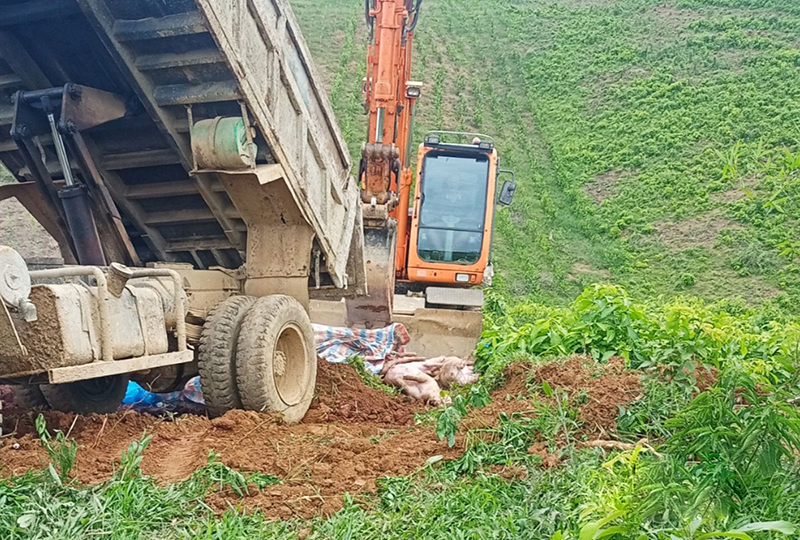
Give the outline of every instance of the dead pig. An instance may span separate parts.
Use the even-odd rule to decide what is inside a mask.
[[[385,371],[383,375],[383,380],[385,384],[391,385],[399,388],[406,394],[415,399],[422,401],[427,404],[434,406],[440,405],[442,401],[440,387],[433,377],[419,369],[418,362],[410,362],[408,363],[397,363],[388,367],[384,367]]]
[[[478,377],[472,369],[472,363],[457,357],[447,357],[443,356],[423,360],[412,355],[408,355],[393,360],[387,361],[382,371],[384,382],[402,389],[408,395],[434,406],[442,403],[441,388],[449,388],[454,384],[466,385],[476,382]]]

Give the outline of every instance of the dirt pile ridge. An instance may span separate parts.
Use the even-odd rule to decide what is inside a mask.
[[[250,490],[250,496],[240,498],[229,489],[208,494],[206,502],[216,511],[223,512],[229,508],[259,509],[272,518],[310,517],[340,510],[345,491],[356,497],[376,492],[379,477],[407,475],[422,467],[427,459],[438,454],[454,459],[460,452],[437,440],[431,427],[414,427],[413,415],[418,406],[403,397],[395,398],[365,386],[353,368],[349,365],[320,363],[318,375],[318,394],[304,423],[288,427],[271,415],[240,411],[232,411],[217,419],[188,415],[173,418],[159,418],[130,411],[101,416],[84,417],[52,412],[44,413],[49,429],[69,433],[78,443],[77,461],[72,476],[84,484],[95,484],[109,479],[118,465],[121,453],[134,441],[149,433],[153,437],[143,456],[141,471],[162,484],[184,480],[207,463],[210,451],[218,453],[222,462],[235,470],[272,474],[280,478],[284,484]],[[46,468],[48,457],[35,434],[33,412],[22,416],[5,418],[5,433],[16,431],[16,436],[7,438],[0,448],[0,476],[20,475],[27,470]]]
[[[50,412],[45,414],[49,429],[69,433],[78,443],[77,461],[71,476],[83,484],[95,484],[109,479],[119,465],[120,455],[131,443],[150,433],[152,439],[142,458],[141,471],[161,484],[184,480],[206,464],[211,450],[220,455],[221,462],[238,471],[273,474],[284,482],[251,492],[242,499],[229,488],[209,492],[205,502],[220,514],[229,508],[260,509],[268,518],[281,519],[328,515],[341,509],[344,492],[359,500],[376,491],[379,477],[408,475],[420,469],[430,457],[440,455],[449,460],[459,457],[463,450],[463,436],[452,450],[436,438],[433,426],[414,426],[413,415],[420,407],[404,397],[393,397],[366,387],[350,365],[319,363],[318,394],[303,423],[288,427],[271,415],[234,410],[217,419],[189,415],[159,418],[130,411],[103,416],[84,417]],[[579,411],[587,426],[596,424],[606,430],[612,426],[619,404],[627,402],[638,389],[638,376],[623,371],[624,365],[615,360],[607,366],[585,365],[586,359],[573,358],[562,364],[534,367],[529,363],[516,364],[508,368],[506,385],[494,392],[492,404],[471,413],[461,429],[496,424],[499,412],[537,414],[528,387],[546,379],[553,388],[566,387],[571,395],[583,389],[589,398]],[[34,431],[35,412],[5,419],[5,433],[16,432],[0,444],[0,476],[22,475],[26,470],[45,468],[49,460]]]
[[[613,357],[605,364],[596,363],[590,356],[574,355],[564,360],[536,366],[528,362],[518,362],[508,366],[504,372],[504,385],[492,393],[492,404],[471,414],[467,422],[471,428],[494,423],[500,413],[521,413],[525,416],[537,416],[537,403],[555,403],[553,398],[548,398],[542,390],[545,380],[551,388],[567,395],[568,401],[567,406],[578,409],[578,419],[581,424],[580,433],[588,435],[604,435],[615,430],[620,405],[626,405],[641,397],[640,372],[626,370],[624,357]]]
[[[317,393],[304,422],[320,423],[337,421],[350,422],[370,421],[396,425],[408,425],[413,423],[414,413],[421,408],[418,402],[406,397],[392,397],[381,391],[366,386],[350,366],[320,362],[317,375]]]
[[[619,405],[626,405],[641,396],[640,377],[638,373],[626,369],[624,357],[611,357],[606,364],[598,364],[590,357],[576,355],[569,358],[563,363],[554,363],[541,366],[535,369],[532,374],[532,382],[540,388],[545,381],[552,389],[566,391],[570,400],[578,409],[583,433],[600,433],[613,432],[616,427],[616,419],[619,414]]]

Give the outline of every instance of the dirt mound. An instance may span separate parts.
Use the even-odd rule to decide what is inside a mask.
[[[581,356],[572,356],[563,363],[554,363],[537,367],[532,374],[532,381],[540,387],[545,381],[552,389],[566,391],[571,404],[577,407],[579,418],[582,422],[582,432],[587,433],[600,433],[613,431],[616,427],[616,419],[619,414],[619,406],[628,404],[641,395],[641,386],[639,374],[633,371],[626,370],[624,357],[612,357],[607,364],[597,364],[591,357]]]
[[[320,361],[317,376],[317,393],[304,422],[330,422],[334,421],[355,422],[367,421],[398,425],[407,425],[413,422],[414,412],[420,409],[420,405],[406,397],[394,398],[381,391],[367,387],[352,366],[345,364],[334,364]]]
[[[269,518],[281,519],[331,514],[341,509],[344,493],[349,493],[357,500],[364,500],[377,490],[377,478],[410,474],[420,469],[430,457],[440,455],[446,459],[456,459],[463,450],[463,436],[452,450],[436,438],[433,427],[413,425],[414,403],[366,387],[351,366],[320,363],[317,394],[313,407],[302,424],[286,427],[276,416],[234,410],[217,419],[189,415],[158,418],[129,411],[103,416],[82,417],[52,412],[44,414],[50,429],[69,433],[78,443],[77,461],[72,476],[83,484],[94,484],[109,479],[119,464],[121,453],[147,433],[153,437],[143,456],[141,471],[163,484],[185,480],[208,462],[209,452],[218,453],[222,462],[235,470],[275,475],[284,483],[259,490],[253,487],[243,499],[229,488],[209,492],[205,502],[218,513],[237,506],[245,510],[259,509]],[[565,363],[532,368],[530,363],[515,364],[506,371],[507,384],[493,393],[493,403],[470,414],[461,429],[496,424],[499,412],[537,414],[529,389],[546,380],[555,388],[565,388],[572,397],[585,392],[587,401],[578,407],[586,429],[611,429],[620,404],[629,402],[638,391],[638,375],[624,372],[624,365],[617,359],[602,367],[584,358],[571,358]],[[5,433],[16,432],[0,444],[0,475],[10,476],[45,467],[49,458],[36,437],[33,413],[5,419]],[[544,465],[557,466],[558,458],[541,448]]]
[[[271,474],[280,478],[284,484],[271,486],[259,492],[256,488],[242,500],[229,489],[208,494],[207,502],[215,511],[223,512],[231,506],[249,509],[259,508],[268,516],[277,518],[302,517],[333,513],[342,507],[342,494],[348,492],[355,497],[376,491],[376,478],[409,474],[420,468],[433,455],[456,457],[457,453],[438,441],[431,430],[364,422],[317,424],[312,422],[287,427],[271,415],[232,410],[223,417],[211,420],[205,417],[185,416],[172,420],[156,418],[132,412],[76,419],[72,432],[79,446],[73,477],[85,484],[94,484],[110,478],[123,450],[146,433],[152,434],[152,439],[143,456],[141,471],[163,484],[184,480],[205,464],[211,451],[220,454],[222,462],[236,470]],[[0,465],[4,475],[20,474],[29,469],[45,467],[47,456],[36,437],[28,434],[16,439],[10,439],[0,447]],[[68,415],[47,414],[48,425],[68,429]]]
[[[504,383],[501,388],[493,393],[493,398],[507,395],[513,397],[524,397],[528,395],[528,377],[531,370],[531,364],[526,362],[518,362],[507,367],[504,371]]]
[[[530,398],[530,392],[528,386],[528,379],[533,365],[529,362],[518,362],[505,367],[502,386],[491,393],[491,402],[483,408],[471,410],[463,423],[462,431],[496,425],[500,414],[504,413],[509,414],[519,413],[527,417],[537,416],[536,405]]]
[[[272,474],[281,479],[284,484],[251,490],[248,496],[241,498],[228,488],[208,494],[206,503],[216,511],[223,512],[230,507],[258,508],[271,518],[310,517],[340,510],[345,492],[357,498],[375,492],[377,478],[411,474],[433,456],[457,457],[458,451],[437,440],[431,427],[417,428],[412,425],[414,408],[405,398],[394,398],[365,386],[351,366],[320,363],[318,378],[318,395],[307,418],[299,425],[287,426],[271,415],[240,411],[232,411],[217,419],[187,415],[175,418],[158,418],[129,411],[110,415],[84,417],[52,412],[44,413],[49,429],[69,433],[78,443],[77,461],[72,476],[83,484],[94,484],[109,479],[118,465],[121,454],[133,442],[148,434],[153,436],[141,463],[142,472],[163,484],[184,480],[206,464],[211,450],[218,454],[222,462],[236,470]],[[17,434],[4,440],[0,449],[0,474],[7,476],[45,467],[49,460],[35,433],[35,413],[6,418],[5,431]]]
[[[492,402],[484,408],[471,411],[464,423],[465,428],[470,429],[496,425],[500,413],[512,414],[518,413],[525,417],[533,418],[540,414],[542,404],[555,404],[554,399],[546,396],[542,390],[544,380],[552,389],[566,392],[568,399],[567,406],[578,410],[579,433],[593,436],[602,435],[615,430],[620,405],[624,406],[636,400],[641,394],[641,386],[638,372],[625,370],[625,360],[620,357],[611,358],[607,364],[599,364],[587,356],[571,356],[565,360],[537,366],[529,362],[517,362],[507,367],[503,374],[504,384],[492,393]],[[553,467],[552,457],[537,451],[532,452],[543,456],[543,464]]]
[[[612,357],[607,364],[598,364],[589,356],[572,356],[565,361],[536,366],[528,362],[518,362],[507,367],[504,373],[504,385],[492,393],[492,403],[483,409],[473,412],[467,422],[469,427],[476,427],[495,423],[500,413],[519,413],[532,417],[538,414],[537,403],[553,402],[553,398],[548,398],[541,390],[545,380],[553,390],[565,391],[569,401],[568,406],[576,408],[581,425],[580,432],[584,434],[601,434],[615,430],[619,407],[629,404],[641,395],[641,386],[638,372],[625,370],[624,358]]]

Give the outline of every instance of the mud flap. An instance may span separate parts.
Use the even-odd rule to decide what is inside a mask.
[[[396,225],[395,220],[389,220],[389,226],[380,228],[364,227],[364,257],[366,264],[367,295],[359,297],[346,299],[346,326],[353,328],[364,328],[369,329],[380,328],[390,325],[392,320],[395,279]]]

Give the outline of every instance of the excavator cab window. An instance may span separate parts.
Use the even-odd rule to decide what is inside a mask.
[[[426,262],[439,263],[474,264],[479,260],[483,243],[489,175],[489,159],[485,154],[475,155],[461,155],[432,152],[425,157],[421,182],[421,197],[417,251],[420,258]]]

